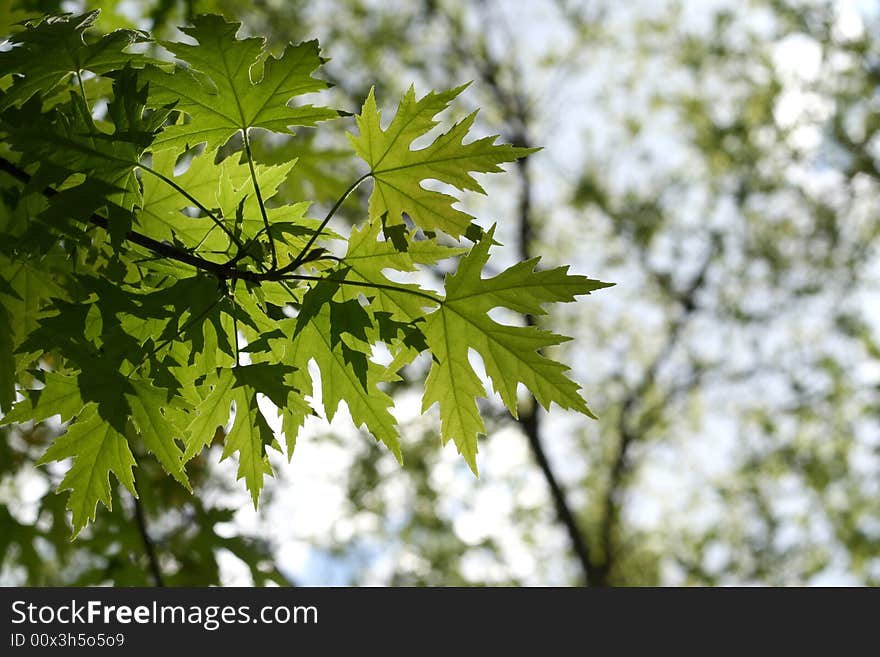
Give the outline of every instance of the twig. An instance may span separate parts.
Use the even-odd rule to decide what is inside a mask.
[[[226,263],[218,263],[207,260],[191,252],[154,239],[133,230],[126,233],[126,240],[143,247],[162,257],[189,265],[217,277],[219,281],[234,280],[243,280],[256,283],[267,282],[277,282],[286,280],[321,281],[330,281],[345,285],[396,291],[422,297],[439,304],[441,299],[428,293],[408,288],[382,284],[304,275],[296,275],[288,273],[289,267],[274,271],[255,272],[236,268],[234,260]],[[25,184],[30,183],[31,175],[0,156],[0,171],[4,171]],[[104,229],[108,229],[108,219],[93,213],[86,221]],[[59,192],[47,186],[41,192],[50,198]]]

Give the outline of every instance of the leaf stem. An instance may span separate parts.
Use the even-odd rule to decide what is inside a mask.
[[[242,243],[226,225],[210,210],[187,191],[170,178],[146,165],[140,162],[138,166],[145,171],[155,176],[172,187],[191,202],[203,212],[220,228],[221,228],[238,248],[242,248]]]
[[[306,244],[294,260],[288,265],[281,269],[278,273],[286,274],[293,271],[302,265],[309,251],[323,230],[350,194],[366,179],[372,175],[372,172],[368,172],[359,178],[350,185],[337,200],[325,217],[322,222]]]
[[[233,336],[235,356],[235,363],[236,367],[240,367],[240,357],[238,339],[238,326],[237,311],[232,314],[233,322]],[[233,277],[231,288],[231,299],[234,311],[236,310],[235,291],[237,279]]]
[[[323,282],[333,282],[345,285],[349,285],[374,289],[381,289],[406,293],[424,298],[436,303],[442,304],[444,300],[430,293],[398,286],[358,281],[353,281],[342,279],[336,279],[329,277],[323,277],[304,275],[289,274],[282,277],[281,280],[297,280]]]
[[[266,232],[268,237],[272,262],[272,271],[277,270],[277,255],[274,240],[269,229],[269,223],[262,195],[258,181],[253,161],[253,157],[248,136],[248,130],[246,127],[242,132],[245,152],[258,203]]]
[[[76,75],[78,81],[80,93],[81,93],[83,101],[86,107],[89,108],[87,95],[85,89],[81,70],[77,70]]]

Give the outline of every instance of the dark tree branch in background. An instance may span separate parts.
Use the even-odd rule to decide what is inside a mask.
[[[528,148],[533,145],[529,133],[531,118],[527,96],[519,86],[521,75],[515,66],[509,87],[501,79],[501,65],[484,40],[478,43],[467,43],[461,25],[445,12],[442,16],[454,36],[450,41],[451,46],[463,60],[473,63],[481,80],[492,94],[499,107],[508,130],[504,138],[515,146]],[[527,439],[534,458],[547,484],[559,522],[567,533],[574,556],[579,566],[583,585],[592,585],[596,577],[596,567],[591,557],[588,543],[568,502],[566,493],[549,460],[541,439],[541,417],[538,402],[532,396],[519,415],[518,422]],[[532,256],[531,247],[535,230],[532,203],[533,186],[528,157],[515,162],[519,181],[519,197],[517,211],[519,233],[520,259],[527,260]],[[485,34],[490,30],[491,18],[484,14]],[[528,325],[535,326],[535,318],[528,315],[524,318]]]
[[[718,240],[713,236],[708,251],[700,268],[684,291],[676,296],[681,309],[669,326],[663,345],[645,370],[640,380],[626,395],[621,403],[617,426],[619,440],[610,466],[609,481],[602,500],[598,530],[598,541],[602,548],[603,558],[600,565],[596,567],[593,583],[598,586],[608,586],[612,584],[613,571],[616,562],[615,535],[619,526],[622,507],[622,494],[628,474],[632,471],[631,450],[651,424],[641,421],[646,412],[642,406],[645,398],[655,384],[659,372],[673,354],[682,334],[699,306],[697,296],[705,284],[708,271],[717,254]],[[689,379],[693,387],[699,382],[699,375]]]
[[[137,526],[142,540],[147,558],[149,570],[155,586],[160,587],[164,587],[164,581],[163,577],[156,553],[154,544],[148,533],[145,516],[142,505],[139,499],[133,496],[134,504],[134,513]]]
[[[596,566],[591,559],[589,547],[567,500],[566,494],[557,478],[544,449],[541,439],[540,407],[532,396],[529,407],[519,414],[519,423],[527,438],[534,457],[547,483],[560,523],[565,527],[575,555],[583,572],[584,585],[594,584],[598,575]],[[517,169],[520,180],[519,224],[520,228],[520,258],[527,261],[531,256],[530,246],[532,237],[531,185],[528,158],[517,161]],[[536,322],[534,316],[526,315],[525,320],[528,325],[534,326]],[[523,135],[520,145],[528,147],[528,141]]]

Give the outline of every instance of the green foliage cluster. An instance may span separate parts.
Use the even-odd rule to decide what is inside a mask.
[[[333,126],[343,112],[293,100],[329,86],[313,74],[324,62],[315,41],[288,46],[276,57],[260,37],[238,38],[240,24],[204,14],[183,29],[192,43],[157,41],[148,33],[120,29],[93,40],[87,36],[98,14],[52,15],[17,26],[0,58],[0,171],[0,406],[4,424],[60,417],[69,427],[44,453],[40,463],[73,459],[63,482],[76,534],[94,519],[98,501],[111,508],[111,472],[135,497],[135,455],[145,449],[182,487],[189,489],[188,463],[219,437],[225,458],[237,455],[239,472],[256,506],[265,476],[273,474],[266,451],[281,448],[270,425],[280,421],[289,457],[306,417],[316,413],[309,361],[318,365],[323,415],[331,420],[344,400],[353,419],[402,460],[392,400],[384,388],[423,352],[432,359],[423,397],[423,410],[439,404],[442,442],[452,441],[476,473],[477,435],[486,431],[475,400],[487,394],[468,357],[474,349],[507,409],[517,415],[517,387],[522,383],[546,409],[552,404],[591,414],[565,367],[540,352],[567,339],[533,326],[506,326],[488,316],[495,307],[538,316],[547,302],[569,302],[608,284],[568,273],[565,267],[539,272],[536,257],[488,278],[481,277],[495,236],[453,205],[459,197],[423,186],[430,179],[458,191],[484,192],[472,174],[494,172],[531,151],[484,138],[464,143],[476,117],[473,113],[436,137],[437,118],[465,87],[419,97],[410,88],[385,129],[372,91],[365,101],[349,140],[364,169],[321,220],[309,216],[310,202],[282,203],[274,196],[296,172],[296,162],[260,163],[251,144],[263,134],[292,134],[291,127]],[[363,220],[343,236],[328,225],[348,197],[369,180],[373,186]],[[458,259],[442,294],[399,278],[414,277],[446,259]],[[375,354],[383,344],[392,357],[386,365]],[[157,57],[158,45],[174,55],[174,63]]]

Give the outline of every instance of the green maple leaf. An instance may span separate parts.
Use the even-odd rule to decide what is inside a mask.
[[[219,427],[225,427],[230,418],[234,396],[233,390],[235,379],[230,369],[223,369],[218,371],[200,386],[206,393],[201,401],[197,404],[194,417],[187,428],[184,460],[188,460],[194,457],[213,441],[216,432]]]
[[[69,425],[67,433],[56,440],[38,461],[38,465],[72,457],[73,463],[59,486],[58,491],[70,490],[67,507],[72,513],[74,535],[78,534],[89,522],[94,520],[98,501],[110,510],[112,504],[110,472],[136,497],[133,469],[136,464],[125,436],[100,416],[94,405],[89,405],[82,412],[77,421]]]
[[[280,364],[261,363],[218,370],[202,385],[209,389],[203,400],[197,405],[196,414],[189,425],[184,459],[188,460],[197,454],[212,441],[218,428],[228,423],[233,403],[235,407],[235,420],[226,438],[222,459],[228,458],[236,451],[239,455],[238,478],[244,478],[256,508],[265,475],[273,475],[266,451],[267,446],[278,447],[273,433],[257,404],[256,394],[264,394],[280,408],[295,405],[300,397],[298,391],[285,382],[293,371],[292,367]]]
[[[273,472],[266,453],[267,446],[277,445],[272,431],[257,404],[256,392],[248,386],[241,386],[235,389],[233,398],[236,406],[236,417],[232,428],[226,439],[222,459],[226,459],[237,451],[239,458],[238,479],[244,478],[246,486],[251,494],[255,510],[257,506],[265,475],[272,476]]]
[[[474,398],[484,395],[483,385],[469,363],[468,351],[471,347],[479,353],[494,387],[512,414],[517,415],[517,385],[522,382],[546,410],[553,401],[561,407],[593,416],[578,391],[579,387],[565,375],[567,367],[540,354],[539,350],[570,339],[533,327],[519,327],[500,324],[489,317],[488,312],[497,306],[523,313],[544,314],[543,303],[574,301],[575,295],[582,295],[610,285],[584,276],[568,275],[567,266],[539,272],[533,271],[539,258],[520,263],[492,278],[481,279],[481,271],[487,260],[494,233],[494,226],[460,263],[457,272],[446,278],[446,297],[442,305],[427,317],[424,332],[428,345],[435,358],[428,377],[423,402],[423,412],[437,402],[440,408],[443,441],[452,440],[476,474],[477,434],[486,432]]]
[[[279,324],[268,317],[251,294],[238,293],[235,301],[254,321],[257,330],[250,334],[247,326],[243,331],[249,342],[244,351],[250,353],[253,365],[235,368],[238,384],[249,383],[265,395],[277,406],[279,415],[282,419],[282,432],[285,438],[288,461],[292,459],[299,430],[310,415],[314,415],[314,411],[303,395],[303,389],[296,387],[297,380],[310,386],[310,381],[295,375],[295,369],[283,363],[288,362],[288,349],[290,341],[279,328]]]
[[[381,129],[381,118],[372,89],[357,119],[359,136],[348,135],[357,153],[369,166],[374,185],[369,204],[369,216],[375,220],[387,217],[389,223],[400,224],[404,213],[410,216],[417,226],[427,231],[441,230],[452,237],[473,236],[472,217],[450,206],[458,199],[443,193],[425,189],[421,182],[432,179],[447,183],[459,189],[485,193],[471,172],[503,172],[498,164],[515,160],[537,150],[494,144],[496,137],[487,137],[465,144],[461,143],[476,119],[476,111],[420,150],[411,150],[412,141],[430,132],[438,123],[433,118],[464,90],[465,85],[442,93],[431,92],[417,101],[412,86],[399,105],[396,115],[386,130]]]
[[[182,451],[174,440],[185,435],[178,427],[182,425],[186,404],[146,381],[123,377],[99,362],[93,371],[84,371],[75,376],[67,376],[48,371],[42,375],[45,385],[42,389],[27,391],[27,395],[0,423],[20,422],[26,420],[41,421],[58,414],[63,422],[73,420],[66,435],[55,442],[40,459],[41,464],[74,456],[74,463],[58,490],[71,490],[68,508],[72,511],[75,534],[93,518],[98,501],[111,508],[108,476],[111,471],[134,493],[132,469],[135,463],[125,435],[140,436],[147,449],[155,456],[164,469],[186,488],[191,491],[183,466]]]
[[[29,421],[40,422],[58,414],[62,422],[68,421],[77,415],[87,403],[83,399],[77,378],[53,372],[46,372],[43,376],[45,386],[38,390],[25,390],[26,397],[22,400],[17,402],[13,410],[0,419],[0,424],[18,423]]]
[[[124,52],[130,45],[147,40],[147,34],[130,30],[117,30],[91,43],[85,40],[85,31],[92,27],[99,13],[97,10],[80,15],[50,16],[38,22],[32,21],[8,40],[12,48],[0,53],[0,77],[11,74],[15,77],[13,84],[0,99],[0,109],[22,104],[38,93],[46,96],[70,77],[88,71],[100,75],[123,68],[127,65],[142,59],[141,55]]]
[[[279,415],[282,419],[282,433],[284,434],[288,460],[290,462],[294,452],[299,431],[302,427],[307,417],[314,415],[314,412],[310,404],[300,395],[291,398],[287,406],[283,407],[279,407]]]
[[[146,233],[160,240],[178,240],[191,249],[202,243],[214,226],[208,217],[191,217],[184,214],[183,210],[192,204],[173,187],[154,176],[145,176],[142,181],[142,210],[139,216],[139,224]],[[219,187],[220,166],[215,164],[212,156],[199,156],[192,158],[185,172],[174,175],[178,154],[170,149],[153,154],[151,168],[172,180],[208,208],[217,208],[216,199]],[[228,237],[221,232],[207,248],[225,250],[229,245]],[[245,169],[242,179],[249,174]]]
[[[264,228],[248,164],[236,163],[231,157],[215,164],[213,155],[203,154],[192,158],[186,170],[178,175],[174,175],[177,153],[172,150],[163,150],[153,154],[152,169],[169,178],[210,209],[218,211],[219,219],[233,231],[236,227],[236,216],[241,213],[242,219],[239,225],[242,241],[255,236]],[[178,240],[187,248],[197,248],[205,253],[226,252],[231,246],[230,238],[205,216],[193,218],[182,213],[192,203],[172,187],[156,177],[147,175],[142,181],[143,192],[142,211],[139,216],[139,224],[144,231],[158,239]],[[264,200],[272,199],[295,165],[296,160],[280,165],[271,166],[255,165],[255,172]],[[308,202],[269,209],[269,216],[301,224]]]
[[[405,249],[400,249],[390,240],[378,240],[382,224],[378,221],[373,221],[360,228],[353,228],[349,238],[348,247],[342,262],[347,269],[346,280],[390,287],[365,289],[352,286],[340,288],[342,298],[355,298],[360,294],[367,294],[372,298],[371,309],[390,313],[395,319],[411,322],[424,316],[426,307],[433,307],[440,300],[432,301],[433,294],[417,285],[392,281],[383,272],[388,269],[404,272],[416,272],[419,265],[432,265],[443,259],[466,253],[466,249],[439,245],[435,239],[415,241],[413,233],[404,233]]]
[[[39,326],[41,319],[47,314],[45,309],[50,298],[63,295],[63,290],[59,283],[58,263],[52,258],[36,258],[29,260],[12,261],[0,253],[0,275],[8,287],[5,292],[1,291],[3,303],[8,312],[10,332],[6,334],[6,339],[11,341],[14,352],[17,352],[29,334]],[[32,360],[27,353],[18,353],[17,360],[19,364]],[[11,372],[5,376],[14,376]]]
[[[285,359],[297,368],[292,377],[294,386],[300,391],[312,391],[312,383],[307,366],[310,359],[314,359],[321,373],[322,401],[328,421],[332,420],[336,413],[340,402],[345,401],[356,426],[364,425],[377,439],[383,443],[402,461],[395,419],[389,410],[394,401],[377,386],[385,370],[369,359],[369,347],[354,340],[352,346],[341,340],[333,342],[329,304],[323,304],[311,320],[297,327],[295,319],[279,322],[280,329],[285,335],[293,336],[292,343],[288,346]]]
[[[45,113],[40,112],[39,104],[32,101],[21,108],[5,112],[0,126],[10,133],[9,143],[22,154],[21,165],[39,164],[37,175],[46,184],[62,185],[72,174],[85,174],[86,193],[77,197],[75,189],[63,191],[68,203],[54,205],[57,211],[72,213],[84,222],[98,207],[106,205],[111,211],[110,230],[119,244],[131,226],[131,212],[142,203],[140,186],[135,171],[140,163],[140,156],[162,124],[169,111],[168,107],[145,114],[146,85],[140,84],[134,69],[126,68],[114,75],[114,97],[108,105],[108,115],[116,119],[113,132],[108,134],[97,127],[83,97],[71,91],[69,105],[56,107]],[[72,199],[75,204],[71,207],[67,205]]]
[[[217,15],[199,15],[193,21],[193,26],[181,30],[197,41],[199,45],[165,42],[161,44],[188,64],[192,69],[179,68],[170,74],[157,67],[147,67],[145,76],[151,83],[151,97],[160,104],[176,102],[179,109],[191,116],[191,124],[169,126],[154,143],[154,150],[173,148],[179,150],[205,142],[209,151],[215,150],[237,132],[257,128],[291,134],[289,126],[312,126],[321,121],[337,117],[339,113],[333,110],[307,105],[293,107],[288,104],[294,97],[326,88],[326,83],[310,76],[323,63],[316,41],[288,46],[280,57],[266,56],[263,38],[235,38],[242,24],[229,22]]]
[[[146,447],[157,459],[166,471],[188,490],[192,491],[184,469],[183,452],[174,438],[183,438],[184,433],[181,429],[185,416],[184,412],[189,407],[179,397],[169,401],[167,393],[145,381],[133,380],[130,385],[134,394],[127,396],[132,420]]]

